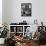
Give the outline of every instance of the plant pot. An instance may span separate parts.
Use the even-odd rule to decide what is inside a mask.
[[[4,42],[5,38],[0,38],[0,44],[4,44]]]

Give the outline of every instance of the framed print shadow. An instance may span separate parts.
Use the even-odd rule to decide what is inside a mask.
[[[21,16],[32,16],[32,3],[21,3]]]

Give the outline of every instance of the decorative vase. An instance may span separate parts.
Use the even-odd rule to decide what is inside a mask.
[[[4,44],[5,38],[0,38],[0,44]]]

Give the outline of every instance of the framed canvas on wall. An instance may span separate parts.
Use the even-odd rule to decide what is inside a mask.
[[[32,16],[32,3],[21,3],[21,16]]]

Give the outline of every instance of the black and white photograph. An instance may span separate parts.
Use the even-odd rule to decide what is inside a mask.
[[[21,16],[32,16],[32,3],[21,3]]]

